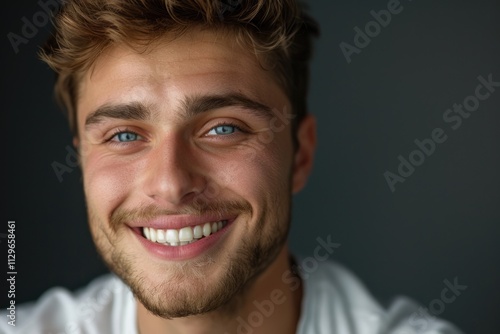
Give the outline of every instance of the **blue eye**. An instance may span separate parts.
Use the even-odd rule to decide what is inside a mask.
[[[131,132],[119,132],[121,133],[117,133],[112,139],[113,139],[118,142],[130,142],[135,141],[141,138],[138,134]]]
[[[228,135],[232,134],[238,130],[239,130],[238,127],[231,125],[226,124],[224,125],[220,125],[213,128],[208,132],[208,135]]]

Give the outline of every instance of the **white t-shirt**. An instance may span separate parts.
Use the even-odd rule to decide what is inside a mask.
[[[407,298],[397,298],[386,311],[379,305],[355,276],[343,267],[333,262],[323,262],[314,270],[303,276],[304,291],[297,334],[453,334],[463,334],[456,327],[427,313],[423,313],[421,308]],[[114,275],[107,275],[94,280],[86,287],[74,294],[62,288],[54,288],[49,290],[35,303],[26,304],[16,308],[15,327],[7,324],[9,320],[4,308],[0,323],[0,333],[7,334],[137,334],[136,307],[134,298],[128,287]]]

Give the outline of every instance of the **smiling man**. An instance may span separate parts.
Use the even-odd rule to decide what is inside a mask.
[[[150,51],[138,53],[128,45],[114,45],[105,50],[81,79],[76,107],[77,134],[76,144],[83,152],[81,162],[91,230],[97,246],[105,261],[131,288],[138,300],[139,328],[153,330],[151,313],[162,318],[175,318],[209,313],[224,315],[221,308],[235,311],[244,296],[268,295],[271,290],[285,285],[279,279],[290,263],[285,245],[290,217],[290,193],[301,188],[309,171],[314,140],[314,122],[311,116],[304,117],[299,135],[300,146],[295,159],[291,128],[274,134],[273,140],[255,152],[263,133],[270,131],[269,126],[279,109],[292,109],[286,95],[269,72],[259,66],[257,59],[234,41],[226,32],[195,27],[179,36],[167,34],[149,46]],[[219,321],[212,323],[213,332],[220,332],[224,329]],[[280,311],[292,311],[295,307],[289,304]],[[300,298],[289,293],[290,300]]]
[[[19,309],[18,333],[114,333],[118,334],[223,333],[409,333],[414,330],[427,333],[458,333],[451,325],[416,311],[416,305],[406,300],[399,300],[386,311],[369,294],[354,276],[336,264],[325,262],[305,279],[293,269],[296,261],[287,248],[292,195],[303,188],[311,170],[316,142],[315,119],[305,110],[311,40],[317,33],[316,24],[291,0],[234,1],[229,4],[216,1],[176,0],[76,0],[66,2],[57,16],[55,35],[43,50],[42,57],[57,73],[56,92],[66,111],[80,156],[90,229],[98,251],[114,275],[102,277],[74,295],[62,290],[51,290],[37,304]],[[320,258],[328,257],[331,245],[326,243]]]

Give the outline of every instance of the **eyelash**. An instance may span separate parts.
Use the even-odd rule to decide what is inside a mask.
[[[233,127],[239,131],[239,132],[246,133],[246,131],[244,130],[239,126],[232,122],[228,121],[220,121],[210,128],[208,132],[209,132],[214,129],[221,126],[228,126]],[[235,134],[228,134],[230,135],[226,135],[226,136],[230,136]]]
[[[118,145],[127,144],[127,142],[125,142],[113,141],[113,137],[114,139],[118,134],[125,133],[130,133],[135,135],[141,137],[138,133],[127,128],[123,128],[125,129],[118,129],[114,130],[112,134],[105,139],[104,142],[105,143],[112,145]]]
[[[107,137],[102,143],[106,143],[110,145],[117,145],[130,144],[126,142],[113,141],[113,138],[122,133],[130,133],[136,135],[140,137],[138,133],[127,128],[120,128],[122,129],[117,129],[112,132],[112,134]],[[233,127],[238,131],[243,133],[247,132],[244,130],[239,126],[232,122],[228,121],[220,121],[210,128],[209,131],[221,126],[228,126]],[[226,136],[230,136],[235,134],[228,134],[230,135],[224,135]]]

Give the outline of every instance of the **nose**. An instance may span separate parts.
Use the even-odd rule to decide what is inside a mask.
[[[161,143],[152,147],[148,153],[144,164],[143,185],[146,195],[154,200],[156,204],[169,207],[182,205],[190,201],[198,195],[202,193],[206,185],[206,181],[200,172],[200,168],[192,148],[180,138],[173,135],[163,139]]]

